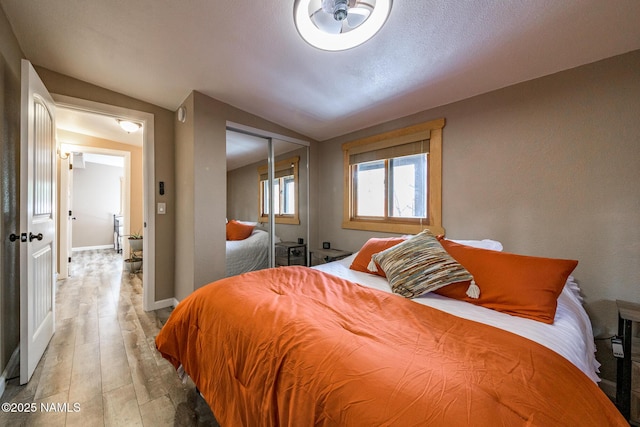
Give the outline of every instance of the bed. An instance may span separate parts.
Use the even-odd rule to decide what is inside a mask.
[[[226,240],[226,277],[238,275],[245,272],[263,269],[268,267],[268,254],[269,242],[267,231],[255,229],[248,238],[241,240]]]
[[[226,277],[235,276],[247,272],[268,268],[269,254],[269,236],[266,230],[255,227],[246,238],[235,240],[226,240]],[[279,241],[276,235],[275,242]],[[251,224],[248,221],[244,224]]]
[[[356,255],[314,268],[294,267],[261,270],[218,281],[199,289],[179,304],[155,340],[159,352],[177,368],[190,375],[222,426],[259,425],[398,425],[402,426],[419,425],[582,425],[603,426],[628,425],[597,385],[598,377],[591,326],[582,306],[577,284],[569,276],[557,298],[557,307],[552,324],[515,316],[433,293],[409,299],[391,293],[390,278],[351,269]]]

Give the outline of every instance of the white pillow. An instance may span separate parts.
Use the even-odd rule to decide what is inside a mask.
[[[503,251],[503,245],[498,241],[488,239],[478,240],[466,240],[450,239],[446,239],[459,244],[460,244],[482,249],[485,249],[497,251]]]

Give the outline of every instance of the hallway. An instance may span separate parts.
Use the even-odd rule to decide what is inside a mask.
[[[12,373],[1,402],[32,404],[36,412],[0,412],[0,425],[59,426],[192,426],[217,425],[207,405],[196,393],[192,382],[183,385],[178,378],[174,368],[155,351],[154,339],[171,309],[144,312],[142,308],[142,285],[141,274],[122,273],[122,256],[110,249],[75,252],[71,268],[71,278],[57,282],[56,303],[56,332],[30,382],[24,386],[19,386],[19,372]],[[43,412],[41,403],[62,406],[66,403],[66,412]]]

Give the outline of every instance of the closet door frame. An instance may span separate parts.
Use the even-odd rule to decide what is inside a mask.
[[[275,157],[273,139],[287,142],[306,147],[306,165],[299,167],[306,171],[306,201],[306,225],[307,259],[309,259],[310,219],[310,175],[309,177],[310,150],[311,142],[275,133],[237,123],[227,121],[226,126],[227,130],[255,137],[261,138],[266,140],[268,148],[268,155],[267,159],[268,167],[268,184],[269,188],[273,188]],[[269,213],[268,217],[269,241],[269,267],[275,267],[275,229],[274,200],[275,194],[270,190],[269,199]]]

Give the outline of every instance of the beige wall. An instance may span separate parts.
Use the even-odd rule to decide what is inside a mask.
[[[156,301],[172,298],[174,294],[175,222],[174,157],[174,113],[163,108],[60,74],[41,67],[35,66],[36,70],[50,93],[68,96],[154,114],[154,153],[155,181],[153,185],[156,203],[165,202],[167,207],[165,215],[156,215],[154,211],[149,214],[155,216],[155,280],[156,284],[155,295]],[[165,181],[166,195],[160,196],[157,191],[159,181]],[[137,230],[134,226],[132,213],[132,230]]]
[[[24,56],[20,48],[1,7],[0,10],[0,171],[1,175],[0,186],[0,234],[0,304],[0,375],[4,371],[13,352],[19,346],[19,326],[20,322],[19,311],[20,304],[19,289],[19,247],[17,243],[11,243],[6,237],[12,233],[19,233],[19,189],[18,185],[20,141],[20,74],[21,60]]]
[[[502,241],[506,251],[537,256],[578,259],[580,263],[574,273],[582,289],[596,335],[605,336],[615,333],[617,323],[616,298],[640,302],[640,91],[640,50],[631,53],[531,81],[423,112],[320,144],[321,189],[319,206],[334,206],[323,210],[319,222],[321,239],[331,241],[334,247],[356,250],[374,233],[342,230],[342,162],[341,143],[374,134],[441,117],[447,118],[443,138],[443,224],[450,238],[472,239],[491,238]]]

